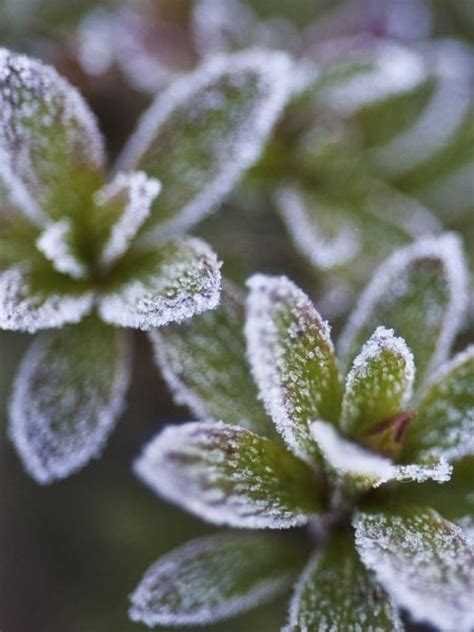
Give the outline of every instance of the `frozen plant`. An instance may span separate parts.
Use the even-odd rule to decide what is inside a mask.
[[[206,624],[244,611],[287,590],[297,577],[285,631],[363,630],[367,632],[403,630],[400,610],[443,631],[468,631],[473,629],[474,551],[463,526],[472,524],[473,460],[468,461],[468,474],[460,484],[457,468],[474,454],[474,347],[448,360],[449,350],[460,325],[466,301],[466,271],[459,240],[453,233],[425,239],[398,250],[379,267],[352,315],[340,341],[340,366],[336,358],[328,327],[305,294],[286,278],[257,275],[250,279],[245,327],[243,305],[236,293],[225,286],[220,307],[180,326],[172,325],[151,333],[157,360],[179,403],[185,403],[202,420],[166,429],[148,444],[134,466],[137,474],[153,491],[213,524],[253,530],[281,530],[308,525],[297,537],[253,531],[225,533],[195,540],[167,554],[150,567],[131,598],[130,617],[151,627]],[[443,491],[457,495],[459,525],[437,511]],[[245,367],[245,337],[248,357],[256,387]],[[408,502],[414,487],[420,490],[418,502]]]
[[[125,327],[145,330],[190,317],[217,306],[220,288],[220,265],[210,247],[201,240],[177,235],[216,208],[244,172],[256,160],[288,94],[289,59],[283,54],[253,51],[216,58],[175,83],[155,100],[129,141],[107,182],[103,142],[92,113],[77,92],[49,66],[0,48],[0,329],[40,333],[25,356],[15,383],[10,408],[10,435],[28,471],[42,484],[71,474],[100,452],[124,405],[130,359]]]

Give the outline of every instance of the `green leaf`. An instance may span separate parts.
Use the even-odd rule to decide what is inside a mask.
[[[474,610],[472,606],[472,597],[474,593],[474,551],[467,542],[461,530],[431,509],[409,507],[386,512],[360,513],[355,520],[356,546],[363,562],[369,570],[373,571],[377,579],[398,605],[408,611],[414,620],[430,623],[438,629],[446,631],[469,632],[474,624]]]
[[[215,255],[208,245],[202,241],[194,238],[175,238],[149,250],[132,252],[121,260],[111,274],[111,281],[99,301],[99,313],[105,322],[115,325],[137,328],[145,330],[172,322],[178,322],[216,306],[219,300],[220,288],[220,266]]]
[[[446,359],[462,318],[466,304],[467,272],[459,240],[454,234],[446,234],[438,238],[425,238],[397,251],[381,265],[361,297],[341,337],[339,349],[347,367],[364,342],[378,325],[394,329],[396,335],[402,337],[413,352],[417,371],[416,386],[420,386],[430,372]]]
[[[162,182],[164,190],[155,205],[151,216],[144,226],[144,230],[150,230],[157,227],[161,233],[185,229],[213,210],[230,191],[244,172],[257,160],[264,144],[289,94],[290,63],[286,55],[274,52],[248,51],[242,53],[214,58],[190,75],[172,84],[170,88],[158,96],[155,102],[144,116],[136,132],[129,141],[118,167],[124,171],[142,169]]]
[[[329,326],[322,319],[307,296],[285,277],[272,277],[256,275],[249,280],[248,316],[245,329],[251,366],[263,401],[277,428],[288,446],[297,456],[313,464],[319,459],[318,451],[310,434],[309,423],[321,418],[337,423],[340,411],[341,393],[340,377],[330,336]]]
[[[83,219],[91,205],[91,194],[101,184],[104,161],[103,143],[93,115],[77,91],[56,73],[54,69],[40,62],[4,49],[0,49],[0,100],[2,104],[0,115],[0,159],[22,184],[29,198],[30,214],[35,215],[37,220],[48,218],[56,220],[65,216]]]
[[[220,303],[217,308],[180,324],[152,330],[150,336],[155,352],[155,358],[172,392],[177,403],[187,405],[198,418],[240,425],[259,433],[268,434],[273,431],[273,427],[258,399],[257,389],[252,379],[246,356],[245,341],[243,333],[244,323],[243,298],[235,288],[224,284]]]
[[[449,460],[457,460],[465,456],[474,454],[474,347],[473,345],[444,365],[432,379],[422,395],[417,408],[417,415],[412,424],[408,429],[403,455],[406,460],[430,456],[443,457]]]
[[[341,429],[346,433],[360,439],[368,434],[371,440],[371,447],[394,457],[403,437],[404,428],[397,428],[400,432],[399,440],[394,436],[394,445],[383,446],[376,443],[381,437],[380,433],[370,434],[380,429],[381,422],[388,422],[404,409],[410,402],[415,374],[413,357],[404,340],[395,336],[392,330],[388,330],[383,327],[378,327],[355,360],[346,380],[340,423]]]
[[[311,469],[278,444],[245,429],[220,423],[196,422],[167,428],[147,446],[135,465],[135,471],[146,484],[163,497],[210,522],[244,528],[285,528],[306,524],[310,515],[322,509],[322,499]]]
[[[22,362],[15,384],[10,409],[10,436],[28,472],[40,483],[49,483],[74,473],[99,454],[114,427],[123,404],[128,381],[128,365],[130,360],[124,332],[107,326],[94,318],[90,318],[79,325],[41,334],[31,346]]]
[[[246,611],[281,594],[287,589],[303,561],[301,548],[288,538],[273,534],[237,534],[229,533],[194,540],[164,556],[149,568],[131,598],[130,618],[151,626],[175,626],[208,624]]]
[[[351,534],[344,532],[332,537],[322,549],[316,552],[308,564],[296,586],[290,609],[289,622],[284,632],[330,630],[350,631],[348,630],[362,630],[366,632],[377,632],[384,630],[401,631],[403,628],[397,612],[389,598],[361,563],[355,549]]]

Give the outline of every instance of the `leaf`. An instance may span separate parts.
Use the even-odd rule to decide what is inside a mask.
[[[93,317],[78,325],[38,335],[23,360],[14,387],[10,408],[10,423],[9,434],[28,472],[40,483],[46,484],[74,473],[99,454],[114,427],[123,406],[128,380],[129,355],[124,332],[107,326]]]
[[[194,540],[164,556],[149,568],[131,598],[130,616],[132,620],[145,623],[149,626],[176,626],[209,624],[246,611],[281,594],[288,588],[301,562],[301,549],[290,540],[273,534],[235,534],[231,533],[211,536]]]
[[[289,620],[284,632],[327,630],[360,630],[366,632],[379,632],[383,630],[402,631],[403,627],[396,610],[390,600],[361,563],[356,553],[351,535],[345,532],[332,537],[326,545],[315,553],[309,562],[295,588],[294,595],[291,602]]]
[[[71,222],[66,218],[50,224],[49,224],[40,235],[36,242],[37,249],[49,260],[56,271],[70,276],[75,279],[80,279],[88,276],[88,270],[86,265],[81,261],[76,252],[71,227]]]
[[[467,274],[459,239],[453,234],[445,234],[438,238],[425,238],[398,250],[381,265],[361,297],[340,339],[340,352],[347,366],[353,359],[364,342],[379,324],[394,329],[396,335],[403,338],[413,353],[417,370],[416,386],[420,386],[430,372],[446,359],[452,342],[459,328],[467,300]]]
[[[262,399],[280,434],[294,454],[310,463],[319,459],[317,449],[311,437],[308,424],[318,418],[323,418],[336,423],[339,417],[341,394],[341,384],[328,324],[324,322],[307,296],[285,277],[270,277],[256,274],[247,282],[250,289],[247,306],[247,320],[245,329],[250,363]]]
[[[457,460],[465,456],[474,454],[474,392],[472,387],[474,380],[474,346],[471,346],[441,367],[427,386],[417,406],[417,415],[411,427],[408,428],[403,454],[405,459],[424,458],[431,456],[443,457],[449,460]]]
[[[25,331],[32,333],[41,329],[60,327],[68,323],[77,323],[92,310],[95,295],[85,287],[77,284],[63,276],[53,272],[27,266],[19,266],[11,268],[0,274],[0,328],[8,330]]]
[[[375,573],[376,578],[399,606],[407,609],[414,620],[429,623],[446,632],[469,632],[474,624],[474,610],[471,605],[474,592],[474,551],[468,544],[460,528],[446,520],[433,510],[421,508],[406,508],[384,513],[360,513],[355,521],[357,549],[365,566]]]
[[[99,303],[99,313],[105,322],[125,327],[132,327],[145,330],[172,322],[178,322],[216,306],[219,300],[220,288],[220,266],[215,255],[207,244],[195,238],[176,238],[147,251],[131,253],[129,257],[123,258],[114,271],[112,284],[104,293]]]
[[[304,464],[278,444],[242,428],[213,422],[194,422],[166,429],[147,446],[135,465],[135,470],[139,477],[158,494],[209,522],[243,528],[286,528],[305,524],[311,514],[321,509],[321,500],[312,471]]]
[[[0,150],[2,160],[21,182],[35,205],[35,215],[56,220],[66,216],[84,215],[85,209],[90,202],[89,196],[101,181],[104,161],[103,143],[93,115],[77,91],[56,73],[54,69],[40,62],[4,49],[0,49]]]
[[[361,438],[377,429],[381,422],[388,421],[406,408],[411,398],[415,372],[413,357],[404,340],[395,336],[393,331],[379,326],[355,359],[346,381],[345,390],[343,399],[340,426],[344,432],[358,438]],[[400,442],[403,437],[403,426],[400,430]],[[373,449],[377,449],[376,444],[372,444]],[[389,452],[388,456],[395,456]]]
[[[430,479],[440,482],[449,481],[452,471],[452,467],[442,459],[437,462],[422,464],[396,465],[389,459],[366,449],[354,442],[348,440],[338,434],[333,425],[322,421],[316,421],[311,424],[310,430],[323,455],[329,470],[336,482],[362,491],[378,487],[385,483],[392,481],[413,481],[422,482]]]
[[[244,311],[242,296],[230,284],[224,284],[220,303],[218,307],[178,325],[170,325],[164,328],[150,330],[150,337],[154,348],[156,361],[178,404],[185,404],[198,418],[240,425],[263,434],[272,433],[273,427],[258,399],[257,390],[251,376],[246,359],[245,341],[243,333],[244,323]]]
[[[110,215],[110,231],[106,239],[100,258],[100,264],[105,267],[109,266],[123,255],[127,250],[131,242],[143,224],[149,216],[151,211],[151,206],[161,190],[161,184],[155,178],[147,178],[146,174],[140,171],[131,173],[119,173],[113,181],[103,187],[95,196],[96,203],[105,215]]]
[[[265,142],[289,95],[290,87],[290,64],[286,54],[252,50],[232,55],[215,57],[188,76],[173,83],[169,89],[159,95],[140,123],[119,161],[119,169],[127,171],[139,168],[162,181],[163,191],[154,206],[152,215],[144,226],[144,230],[156,229],[163,235],[187,228],[214,209],[235,185],[240,177],[258,158]]]

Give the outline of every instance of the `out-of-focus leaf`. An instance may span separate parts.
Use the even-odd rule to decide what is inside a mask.
[[[329,326],[322,319],[307,296],[285,277],[270,277],[255,274],[248,283],[250,290],[247,320],[245,330],[248,344],[249,358],[260,395],[279,432],[288,446],[296,455],[313,464],[319,459],[318,451],[310,434],[309,423],[320,417],[336,423],[339,417],[341,397],[341,383],[330,335]]]
[[[422,508],[405,508],[387,512],[359,513],[355,520],[357,550],[367,568],[375,573],[376,578],[399,606],[405,608],[415,620],[430,623],[438,629],[448,632],[469,632],[474,624],[474,610],[472,606],[472,596],[474,592],[474,551],[467,542],[460,528],[445,519],[433,510]]]
[[[466,267],[458,238],[450,233],[437,238],[425,238],[397,251],[381,265],[361,297],[341,337],[340,350],[347,366],[351,362],[364,342],[378,325],[383,325],[394,329],[396,335],[401,336],[413,352],[417,371],[416,386],[422,384],[427,374],[446,359],[453,339],[457,333],[466,303],[467,294]]]
[[[198,418],[208,420],[223,421],[230,424],[236,424],[264,434],[272,431],[273,427],[258,399],[257,389],[252,379],[249,366],[246,360],[245,340],[243,335],[244,321],[243,297],[227,283],[223,289],[220,303],[218,307],[179,325],[170,325],[164,328],[151,330],[150,335],[154,348],[156,360],[178,403],[187,405]]]
[[[427,387],[417,406],[417,415],[407,432],[403,455],[406,460],[431,456],[443,457],[449,460],[457,460],[474,453],[474,347],[470,347],[441,368]]]
[[[296,586],[290,609],[289,622],[284,632],[288,632],[332,629],[341,631],[360,630],[367,632],[378,632],[382,630],[401,631],[403,628],[396,609],[388,597],[362,564],[354,547],[352,535],[345,532],[332,537],[323,549],[316,552],[308,564]]]
[[[79,325],[41,334],[32,345],[24,358],[16,379],[10,409],[10,436],[27,470],[39,483],[49,483],[72,474],[100,453],[121,412],[128,383],[128,368],[129,358],[124,332],[107,326],[94,318],[89,318]]]
[[[220,266],[215,255],[208,245],[202,241],[194,238],[175,238],[146,251],[132,252],[120,261],[112,274],[112,281],[99,302],[99,314],[108,323],[125,327],[132,327],[146,330],[172,322],[177,322],[215,307],[218,303],[220,291]]]
[[[245,429],[220,423],[196,422],[166,429],[146,447],[144,452],[135,465],[135,470],[142,480],[162,496],[210,522],[244,528],[285,528],[305,524],[311,514],[319,511],[322,506],[321,494],[311,469],[278,444]]]
[[[289,94],[291,73],[289,60],[285,54],[259,51],[248,51],[215,58],[190,75],[173,83],[169,89],[160,95],[145,115],[118,163],[121,170],[142,169],[162,182],[163,190],[143,228],[148,231],[155,228],[162,234],[188,227],[213,210],[236,183],[245,170],[255,162]]]
[[[346,381],[340,424],[343,431],[359,439],[378,428],[381,422],[386,422],[402,411],[411,399],[415,372],[413,357],[404,340],[395,336],[393,331],[379,326],[355,359]],[[404,428],[400,428],[400,442],[403,437]],[[388,456],[394,456],[390,449]],[[374,443],[372,447],[377,447]]]
[[[142,622],[152,627],[157,625],[168,626],[209,624],[242,612],[279,595],[287,589],[302,563],[302,550],[291,540],[276,534],[223,534],[194,540],[162,557],[147,571],[131,598],[130,616],[133,620]]]

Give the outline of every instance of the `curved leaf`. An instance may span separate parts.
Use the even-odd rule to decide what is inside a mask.
[[[433,510],[420,508],[407,508],[383,513],[360,513],[355,521],[356,545],[362,560],[368,569],[373,571],[377,579],[399,606],[405,608],[415,620],[431,623],[438,629],[448,632],[469,632],[474,624],[474,610],[472,606],[472,596],[474,592],[474,551],[469,545],[460,528],[446,520]]]
[[[314,463],[319,458],[317,450],[309,430],[309,423],[320,417],[338,423],[341,397],[341,384],[328,325],[322,319],[307,296],[285,277],[269,277],[255,274],[248,282],[250,289],[247,306],[247,320],[245,329],[251,366],[261,397],[279,432],[289,447],[296,455],[310,463]]]
[[[155,358],[171,390],[177,403],[186,405],[198,418],[240,425],[265,434],[274,430],[258,398],[257,389],[252,379],[246,358],[245,341],[243,333],[244,323],[243,299],[236,289],[225,283],[219,306],[215,309],[193,318],[179,325],[170,325],[164,328],[151,330],[150,336],[155,352]]]
[[[124,332],[107,326],[91,317],[79,325],[41,334],[31,346],[22,362],[14,387],[10,408],[10,423],[9,434],[27,470],[39,483],[49,483],[74,473],[99,454],[114,427],[123,405],[128,381],[128,365],[130,360]]]
[[[242,428],[219,423],[203,422],[194,422],[166,429],[147,446],[135,465],[135,470],[141,479],[160,495],[210,522],[245,528],[285,528],[305,524],[311,514],[321,510],[321,499],[317,489],[317,483],[310,468],[276,443]]]
[[[140,123],[119,161],[119,168],[126,171],[138,168],[159,179],[163,185],[163,192],[155,204],[152,215],[144,226],[145,231],[157,228],[162,235],[187,228],[213,209],[230,191],[244,172],[255,162],[288,96],[290,88],[290,65],[286,54],[260,51],[248,51],[233,55],[216,57],[188,76],[173,83],[169,89],[159,95]]]
[[[223,534],[194,540],[164,556],[149,568],[131,598],[130,618],[152,627],[157,625],[166,626],[199,625],[208,624],[246,611],[277,596],[286,590],[302,562],[302,551],[289,539],[271,534]]]
[[[99,313],[105,322],[115,325],[137,328],[145,330],[172,322],[178,322],[216,306],[220,296],[220,266],[215,255],[208,245],[202,241],[194,238],[176,238],[145,252],[131,253],[118,264],[113,274],[112,286],[106,290],[99,300]]]

